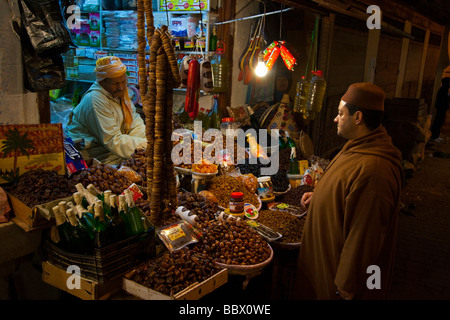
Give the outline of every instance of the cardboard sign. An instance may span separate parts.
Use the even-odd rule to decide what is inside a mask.
[[[0,126],[0,183],[8,183],[13,181],[26,172],[33,169],[53,170],[61,174],[65,174],[65,156],[63,138],[62,123],[56,124],[35,124],[13,125],[4,125]]]

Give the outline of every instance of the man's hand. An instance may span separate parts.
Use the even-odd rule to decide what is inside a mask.
[[[302,207],[306,207],[310,205],[309,204],[311,200],[311,198],[313,194],[313,192],[305,192],[302,197],[301,200],[301,205]]]

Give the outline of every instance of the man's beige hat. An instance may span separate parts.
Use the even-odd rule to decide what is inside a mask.
[[[352,105],[370,110],[384,111],[384,106],[385,94],[383,90],[378,86],[372,83],[368,82],[361,82],[359,83],[355,83],[349,86],[346,93],[342,96],[341,100]]]

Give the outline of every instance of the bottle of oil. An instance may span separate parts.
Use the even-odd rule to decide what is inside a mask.
[[[326,82],[324,78],[321,70],[317,70],[316,72],[312,71],[314,75],[310,82],[309,94],[306,108],[307,110],[308,117],[310,120],[314,120],[316,113],[320,112],[322,106],[326,88]]]
[[[229,73],[229,68],[230,68],[228,59],[225,55],[225,45],[223,41],[218,41],[216,53],[213,57],[211,61],[212,70],[213,74],[214,84],[212,92],[218,93],[219,92],[227,92],[229,89],[228,77]]]
[[[297,84],[296,97],[295,96],[294,108],[294,112],[298,113],[302,113],[305,114],[306,112],[306,107],[308,99],[309,90],[310,84],[303,75],[300,80]]]

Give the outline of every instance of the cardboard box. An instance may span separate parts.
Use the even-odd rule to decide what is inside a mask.
[[[75,285],[74,275],[73,273],[69,273],[65,270],[54,265],[46,261],[42,262],[42,279],[44,282],[84,300],[103,300],[108,298],[113,294],[121,290],[122,277],[118,277],[107,282],[101,284],[95,281],[80,277],[79,278],[79,288],[69,289],[68,282]]]
[[[228,269],[223,269],[201,283],[195,283],[172,296],[169,296],[139,284],[129,279],[132,275],[134,271],[127,274],[123,279],[123,283],[122,287],[124,291],[139,298],[146,300],[197,300],[218,288],[228,281]]]
[[[60,174],[65,174],[65,154],[64,150],[62,124],[36,124],[0,125],[0,183],[8,183],[13,181],[26,172],[33,169],[39,168],[56,171]]]
[[[56,205],[61,201],[72,201],[72,196],[65,198],[59,199],[46,203],[35,206],[31,208],[10,193],[6,192],[8,196],[12,210],[15,216],[12,220],[15,224],[22,228],[24,231],[29,232],[35,230],[39,230],[47,228],[55,223],[50,219],[53,216],[51,212],[51,208]]]

